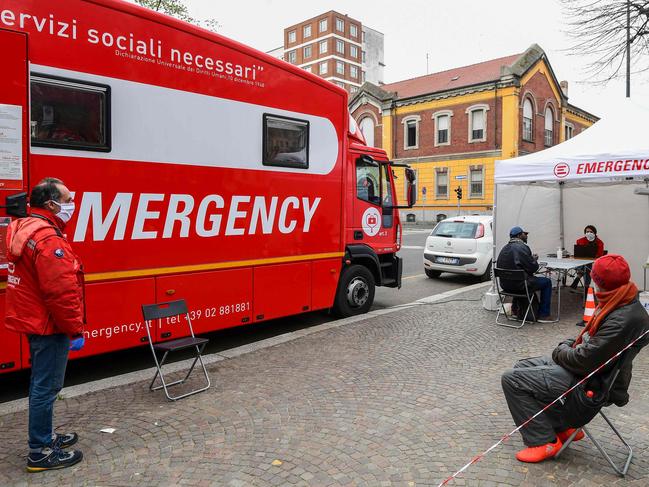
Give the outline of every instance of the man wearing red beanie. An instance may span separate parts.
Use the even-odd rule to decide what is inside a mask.
[[[598,305],[592,318],[576,339],[568,339],[557,346],[550,357],[538,357],[521,360],[502,375],[502,387],[511,413],[515,422],[519,426],[644,333],[649,329],[649,316],[638,300],[638,288],[630,279],[630,269],[625,259],[619,255],[607,255],[596,260],[592,266],[591,276],[595,286]],[[592,390],[596,394],[603,392],[598,390],[599,378],[613,367],[613,363],[590,379],[583,390],[577,388],[561,403],[556,404],[521,430],[526,448],[517,453],[516,457],[519,461],[533,463],[555,456],[566,439],[578,428],[588,423],[598,411],[591,409],[586,410],[582,401],[574,400],[576,394],[584,394],[584,390]],[[630,383],[633,357],[649,342],[648,335],[637,342],[626,352],[627,358],[605,402],[611,402],[623,407],[629,400],[628,389]],[[583,439],[583,432],[579,432],[574,440]]]

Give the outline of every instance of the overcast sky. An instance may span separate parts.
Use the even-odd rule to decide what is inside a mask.
[[[384,33],[385,63],[385,82],[392,82],[426,74],[426,53],[429,54],[429,73],[522,52],[535,42],[547,53],[558,80],[569,80],[569,102],[601,117],[625,95],[624,79],[612,82],[605,87],[584,83],[587,79],[584,70],[587,59],[569,55],[566,51],[571,42],[565,32],[568,28],[559,0],[498,0],[494,1],[474,0],[441,1],[437,0],[357,0],[353,2],[338,0],[239,0],[235,1],[185,0],[192,14],[200,19],[215,18],[220,24],[219,33],[263,51],[281,46],[283,42],[283,28],[329,10],[334,10],[352,17],[372,28]],[[632,76],[631,97],[644,103],[649,101],[649,74]]]

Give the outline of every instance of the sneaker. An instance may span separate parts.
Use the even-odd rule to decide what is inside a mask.
[[[580,322],[576,323],[576,326],[580,327],[584,327],[586,324],[586,322],[582,320]]]
[[[52,448],[47,447],[42,449],[41,453],[30,453],[28,457],[26,471],[32,473],[69,467],[78,463],[82,460],[83,456],[82,452],[77,450],[65,451],[56,446]]]
[[[78,439],[78,435],[74,432],[72,433],[63,434],[55,433],[55,439],[54,437],[53,445],[57,446],[62,449],[67,448],[77,443]]]
[[[528,447],[520,451],[516,455],[516,459],[522,462],[529,463],[537,463],[553,457],[556,455],[561,448],[562,444],[561,439],[557,438],[555,442],[535,447]]]
[[[557,432],[557,437],[562,441],[560,442],[565,443],[572,434],[573,434],[575,430],[574,428],[571,428],[561,432]],[[585,435],[582,429],[575,436],[572,441],[578,441],[584,438]]]
[[[544,316],[539,316],[537,321],[540,323],[551,323],[556,322],[555,318],[554,320],[551,315],[542,315]]]

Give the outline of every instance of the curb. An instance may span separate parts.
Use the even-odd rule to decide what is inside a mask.
[[[324,331],[377,317],[418,306],[439,302],[454,296],[489,286],[492,282],[484,282],[433,295],[408,303],[368,312],[366,314],[345,318],[265,339],[252,343],[215,353],[201,356],[206,366],[215,363],[295,340],[310,335]],[[151,379],[156,371],[155,367],[149,368],[64,388],[59,395],[66,399],[114,387],[128,385],[138,382]],[[28,409],[28,397],[0,404],[0,416],[26,410]],[[188,368],[191,364],[192,359],[185,360],[165,365],[165,373],[171,373]]]

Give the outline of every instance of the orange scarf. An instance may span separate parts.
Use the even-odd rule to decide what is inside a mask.
[[[631,302],[637,297],[638,292],[638,288],[632,281],[612,291],[597,292],[596,295],[598,301],[598,305],[592,317],[578,336],[573,346],[574,348],[583,341],[583,336],[586,332],[591,337],[595,335],[599,327],[607,315],[614,310]]]

